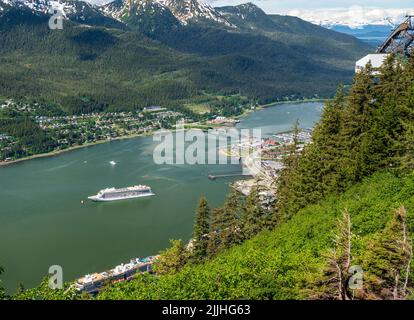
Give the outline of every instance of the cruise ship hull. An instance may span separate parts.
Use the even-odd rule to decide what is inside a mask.
[[[153,193],[146,193],[148,194],[131,195],[119,197],[103,198],[104,197],[93,196],[87,198],[95,202],[108,202],[124,200],[139,198],[152,196],[156,195]]]
[[[130,260],[130,262],[126,264],[122,264],[110,270],[99,273],[95,273],[91,275],[87,275],[79,279],[74,283],[78,291],[82,292],[86,292],[90,294],[94,294],[98,293],[101,288],[109,283],[116,283],[132,279],[136,273],[152,272],[152,268],[153,264],[160,256],[152,256],[142,259],[138,258]]]

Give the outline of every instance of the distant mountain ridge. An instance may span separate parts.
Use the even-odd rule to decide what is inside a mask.
[[[393,27],[389,25],[369,25],[361,27],[356,29],[341,25],[331,26],[332,30],[354,36],[355,37],[363,41],[376,47],[383,43],[391,33],[393,29]]]
[[[405,9],[399,8],[374,8],[358,6],[352,6],[348,8],[330,9],[323,9],[307,10],[303,9],[293,10],[288,13],[290,15],[295,16],[315,24],[329,28],[332,28],[336,26],[342,26],[354,29],[359,29],[368,26],[377,26],[398,25],[404,18],[408,14],[414,14],[414,6]]]
[[[252,3],[240,4],[242,5],[219,7],[215,9],[222,14],[226,19],[234,25],[240,28],[255,29],[262,28],[266,30],[270,29],[274,30],[277,29],[277,25],[273,22],[270,16],[265,13],[262,9]]]
[[[152,34],[162,32],[167,32],[171,29],[180,25],[180,22],[167,7],[158,1],[148,0],[116,0],[100,7],[99,10],[104,14],[122,23],[138,29],[145,32],[147,34]]]
[[[100,7],[101,11],[105,13],[106,15],[124,22],[134,19],[134,16],[141,16],[145,15],[154,17],[158,15],[168,19],[171,23],[170,15],[174,16],[180,24],[185,25],[192,22],[214,22],[228,26],[232,26],[219,12],[207,4],[204,3],[197,0],[116,0]]]
[[[259,7],[250,3],[233,7],[213,8],[195,0],[117,0],[102,6],[71,0],[0,0],[0,96],[13,98],[19,96],[42,99],[55,102],[63,108],[75,112],[111,109],[133,109],[153,105],[164,105],[179,108],[195,99],[203,100],[205,93],[221,95],[241,95],[259,103],[267,103],[281,100],[331,96],[340,82],[350,83],[353,74],[355,61],[372,49],[353,37],[320,27],[294,17],[265,14]],[[53,7],[61,8],[65,19],[63,31],[50,30],[47,23]]]
[[[134,20],[165,19],[168,21],[160,23],[176,25],[178,23],[184,25],[191,23],[211,22],[223,25],[229,27],[234,27],[231,23],[216,10],[209,5],[197,0],[116,0],[100,6],[92,4],[88,2],[76,0],[0,0],[0,12],[3,7],[25,8],[34,13],[52,14],[54,9],[56,9],[63,13],[63,17],[67,19],[82,22],[88,22],[88,17],[92,15],[98,16],[101,15],[117,20],[123,23],[129,23]]]
[[[66,16],[77,14],[81,14],[88,10],[96,10],[97,12],[97,7],[87,2],[80,1],[74,0],[0,0],[2,2],[12,7],[25,8],[33,12],[48,14],[52,13],[52,9],[58,9]]]
[[[209,5],[203,2],[196,0],[155,0],[162,4],[171,10],[174,15],[181,23],[186,24],[192,21],[208,20],[223,24],[228,26],[232,26],[218,11]]]
[[[50,16],[56,12],[55,10],[59,11],[62,15],[64,19],[91,25],[95,25],[117,27],[123,27],[120,23],[110,17],[105,15],[100,11],[99,7],[84,1],[72,0],[0,0],[0,8],[9,9],[18,9],[25,10],[34,14],[48,15]]]

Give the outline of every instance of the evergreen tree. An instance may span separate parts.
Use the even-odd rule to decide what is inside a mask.
[[[306,147],[300,160],[297,172],[298,182],[297,180],[298,187],[294,190],[301,191],[296,197],[303,200],[298,201],[301,207],[306,204],[315,202],[329,193],[341,191],[344,187],[343,178],[346,173],[346,167],[342,162],[343,156],[345,149],[343,139],[341,135],[343,110],[347,104],[343,86],[340,86],[334,99],[326,102],[322,115],[321,120],[314,130],[312,137],[313,143]]]
[[[243,239],[242,230],[242,214],[241,201],[239,192],[232,188],[227,198],[223,207],[214,210],[212,216],[210,232],[210,239],[208,247],[209,257],[223,250],[232,246],[232,245],[241,243]]]
[[[363,177],[371,173],[369,165],[370,165],[368,158],[370,154],[369,147],[373,145],[371,139],[373,137],[367,134],[371,128],[373,116],[376,106],[376,102],[374,94],[374,83],[373,70],[371,64],[368,64],[364,70],[356,74],[352,88],[348,99],[349,103],[347,105],[344,113],[343,140],[344,147],[346,151],[343,155],[347,169],[347,178],[353,183],[359,181]]]
[[[411,85],[408,89],[407,93],[404,98],[400,105],[401,110],[399,119],[402,129],[402,133],[398,136],[400,138],[396,144],[396,149],[393,161],[398,170],[402,172],[408,173],[414,171],[414,79]]]
[[[251,192],[247,198],[244,206],[243,225],[243,237],[246,239],[250,239],[261,231],[264,227],[266,223],[264,219],[265,219],[264,210],[261,206],[259,199],[258,188],[253,188]]]
[[[292,133],[293,131],[293,140],[289,147],[283,160],[284,169],[281,173],[277,180],[278,199],[277,204],[277,211],[287,216],[285,209],[289,207],[295,197],[295,193],[298,191],[293,188],[297,179],[297,172],[300,155],[298,151],[299,146],[299,142],[298,138],[299,134],[299,122],[297,119],[294,123]],[[282,219],[286,219],[288,217],[282,217]]]
[[[221,243],[220,239],[221,235],[222,221],[224,221],[224,217],[225,213],[223,208],[216,208],[212,210],[211,221],[211,227],[209,236],[208,241],[207,251],[209,258],[213,257],[222,249],[220,245]]]
[[[242,218],[243,214],[242,209],[242,202],[241,195],[235,188],[231,188],[229,195],[228,195],[223,208],[224,210],[224,215],[221,221],[221,241],[225,247],[229,247],[235,244],[239,244],[243,240],[242,229]]]
[[[192,252],[192,259],[195,261],[199,261],[206,257],[207,255],[208,236],[210,232],[210,211],[206,197],[202,197],[199,201],[196,217],[196,221],[194,227],[192,241],[193,245]]]
[[[288,155],[285,159],[285,165],[288,167],[296,167],[297,162],[299,157],[299,153],[298,151],[300,142],[299,141],[300,128],[300,124],[298,119],[296,119],[293,125],[292,132],[292,142],[289,146],[288,151]]]
[[[372,123],[370,129],[366,135],[366,144],[368,147],[366,151],[366,161],[369,165],[368,173],[374,172],[380,169],[389,168],[395,168],[399,166],[396,155],[399,153],[399,146],[401,146],[401,141],[404,134],[404,128],[402,120],[406,118],[406,112],[401,103],[404,98],[407,91],[407,82],[405,79],[405,71],[394,55],[390,55],[381,68],[375,88],[376,107],[372,119]]]
[[[170,240],[171,247],[160,253],[160,257],[157,260],[154,266],[154,270],[155,270],[157,274],[172,274],[177,272],[181,270],[188,261],[188,250],[183,244],[181,240]]]
[[[0,279],[0,300],[5,299],[6,297],[5,290],[3,286],[2,287],[2,283]],[[4,271],[4,270],[2,266],[0,266],[0,276]]]
[[[412,246],[407,224],[407,211],[402,205],[399,209],[395,210],[392,219],[388,222],[383,231],[377,234],[369,244],[367,252],[365,256],[363,268],[366,276],[364,281],[365,297],[369,299],[403,299],[409,294],[408,290],[409,278],[411,272]]]
[[[19,282],[16,289],[16,294],[20,294],[24,292],[25,290],[24,286],[22,282]]]

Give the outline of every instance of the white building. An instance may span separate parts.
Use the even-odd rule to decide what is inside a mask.
[[[378,54],[370,54],[364,57],[356,62],[355,71],[357,73],[363,70],[370,61],[374,70],[380,68],[388,57],[388,54],[384,54],[380,53]],[[375,71],[374,74],[378,74],[378,71]]]

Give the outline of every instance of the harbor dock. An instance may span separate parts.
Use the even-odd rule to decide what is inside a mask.
[[[226,178],[237,177],[243,176],[250,177],[250,175],[246,175],[242,173],[238,173],[236,174],[230,174],[214,175],[208,175],[208,179],[210,180],[214,180],[222,178]]]

